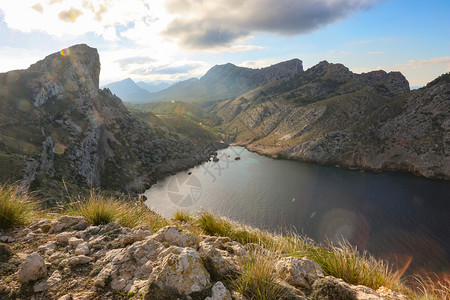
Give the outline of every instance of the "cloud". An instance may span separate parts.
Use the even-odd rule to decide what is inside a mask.
[[[70,8],[70,10],[65,11],[61,11],[58,15],[59,19],[65,22],[68,22],[75,23],[77,18],[83,14],[83,12],[79,10],[74,8]]]
[[[384,54],[387,52],[383,51],[370,51],[366,53],[369,54],[376,55],[379,54]]]
[[[148,57],[139,56],[137,57],[130,57],[118,60],[115,62],[119,63],[120,67],[124,70],[125,70],[131,65],[138,65],[155,62],[156,60],[152,58]]]
[[[129,0],[125,1],[117,0],[45,0],[41,1],[31,0],[22,0],[20,1],[3,1],[0,10],[3,11],[5,24],[10,28],[28,33],[35,31],[40,31],[61,39],[81,36],[87,33],[93,33],[97,35],[105,37],[106,40],[116,40],[120,37],[116,34],[118,29],[125,30],[137,22],[145,21],[149,26],[159,22],[159,17],[161,10],[164,6],[164,0]]]
[[[166,0],[166,8],[169,13],[176,16],[167,26],[163,32],[166,36],[175,40],[184,48],[199,49],[218,47],[227,47],[236,41],[247,37],[254,32],[265,32],[286,35],[295,35],[309,32],[344,18],[350,14],[363,9],[368,9],[380,0],[287,0],[221,0],[211,1],[189,0]]]
[[[185,65],[169,67],[160,67],[151,71],[150,74],[184,74],[188,73],[192,70],[197,68],[201,66],[200,64],[187,64]]]
[[[403,73],[408,80],[411,86],[423,86],[434,79],[442,74],[450,71],[450,57],[436,57],[434,58],[418,60],[408,60],[404,63],[390,65],[378,66],[374,68],[352,68],[352,71],[359,73],[362,72],[368,72],[374,69],[379,69],[387,71],[399,71]]]

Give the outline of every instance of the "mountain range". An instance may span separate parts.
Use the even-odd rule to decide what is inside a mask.
[[[408,82],[401,73],[379,71],[357,74],[340,64],[334,64],[324,61],[304,71],[301,60],[295,59],[261,69],[242,68],[231,64],[215,66],[199,79],[188,80],[152,94],[153,100],[173,100],[155,103],[127,105],[108,88],[99,89],[100,60],[96,50],[85,45],[70,46],[70,57],[55,53],[23,70],[17,70],[0,74],[0,182],[20,181],[34,189],[51,191],[63,184],[68,189],[96,187],[133,193],[141,191],[162,176],[194,166],[209,158],[211,153],[229,143],[238,144],[265,155],[374,171],[400,170],[431,178],[450,179],[450,74],[443,75],[421,89],[410,91]],[[127,79],[116,85],[141,89],[131,80]]]

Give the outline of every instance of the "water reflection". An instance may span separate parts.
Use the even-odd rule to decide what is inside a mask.
[[[326,239],[337,240],[344,237],[360,249],[366,249],[377,256],[387,258],[402,267],[412,260],[408,271],[428,270],[437,271],[449,271],[450,231],[447,220],[450,213],[450,183],[443,181],[434,181],[403,174],[377,174],[346,170],[329,167],[284,160],[275,160],[251,153],[240,147],[232,147],[219,152],[220,162],[209,162],[185,172],[181,172],[185,177],[194,176],[200,181],[195,184],[184,181],[175,186],[169,184],[172,177],[163,180],[146,192],[149,206],[169,219],[179,209],[194,211],[206,209],[242,222],[265,229],[276,230],[280,228],[306,234],[318,242]],[[175,188],[191,192],[196,188],[201,197],[181,207],[169,199],[169,190]],[[238,155],[241,159],[236,161]]]

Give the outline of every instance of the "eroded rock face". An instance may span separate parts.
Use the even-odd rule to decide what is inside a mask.
[[[12,181],[21,180],[24,187],[29,185],[43,192],[47,190],[60,190],[56,187],[62,184],[60,178],[64,178],[66,183],[88,188],[96,187],[133,193],[140,193],[158,178],[166,174],[191,167],[205,160],[210,152],[218,149],[220,143],[212,143],[214,136],[210,136],[201,141],[179,134],[174,130],[159,124],[148,125],[129,112],[120,99],[111,93],[108,89],[99,90],[100,59],[97,50],[86,45],[75,45],[68,48],[64,54],[57,52],[34,64],[27,69],[0,74],[0,96],[2,107],[0,118],[2,124],[15,125],[2,127],[2,137],[10,137],[3,146],[17,158],[10,161],[1,173],[0,178],[7,178]],[[18,127],[29,133],[25,136],[17,134]]]
[[[20,282],[25,283],[39,279],[45,277],[47,274],[47,270],[44,259],[37,253],[31,253],[27,258],[24,264],[20,268],[18,275]]]
[[[210,275],[206,270],[198,253],[193,248],[173,248],[168,255],[164,257],[162,262],[153,271],[150,277],[149,281],[161,289],[175,290],[179,295],[188,295],[192,293],[201,291],[210,285]]]

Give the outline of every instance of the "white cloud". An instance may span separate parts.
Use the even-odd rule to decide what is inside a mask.
[[[411,86],[423,86],[425,85],[442,74],[450,71],[450,57],[435,57],[435,58],[416,60],[409,60],[404,63],[395,64],[391,65],[377,66],[376,68],[350,68],[355,72],[361,73],[362,72],[367,72],[371,71],[375,69],[379,69],[387,71],[401,71],[408,80]]]
[[[22,0],[20,1],[2,1],[1,9],[4,14],[4,20],[9,28],[18,30],[23,32],[42,31],[52,36],[63,38],[80,36],[90,32],[103,36],[107,40],[117,40],[117,35],[116,30],[119,26],[126,27],[134,23],[144,20],[149,23],[159,23],[159,15],[164,7],[164,0],[129,0],[125,1],[115,0],[61,0],[57,1],[51,0],[44,1],[32,0]]]

